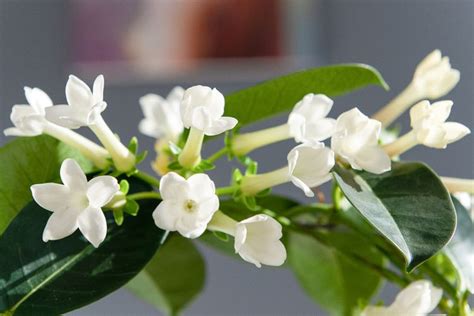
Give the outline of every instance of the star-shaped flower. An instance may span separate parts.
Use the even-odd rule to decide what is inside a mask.
[[[54,183],[36,184],[31,187],[33,198],[41,207],[53,212],[48,221],[43,233],[43,241],[56,240],[64,238],[72,234],[78,229],[90,243],[97,247],[102,243],[106,236],[107,230],[106,218],[101,208],[107,204],[119,190],[119,186],[117,181],[114,177],[108,176],[102,176],[96,177],[88,182],[86,176],[74,159],[67,159],[62,163],[60,174],[63,185]]]

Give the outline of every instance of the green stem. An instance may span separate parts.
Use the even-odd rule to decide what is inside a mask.
[[[224,147],[206,159],[209,162],[213,163],[228,152],[228,149]]]
[[[236,187],[234,186],[227,186],[229,187],[225,187],[217,188],[216,190],[216,194],[220,196],[221,195],[230,195],[234,193],[236,189]]]
[[[160,184],[160,180],[155,177],[148,174],[142,171],[139,171],[133,175],[135,177],[140,179],[157,188],[159,188]]]
[[[430,265],[428,261],[426,263],[420,266],[419,269],[424,272],[431,278],[434,283],[442,288],[446,293],[450,295],[452,299],[456,301],[457,299],[457,292],[453,285],[451,284]]]
[[[132,200],[151,199],[156,199],[160,200],[161,199],[161,195],[157,192],[142,192],[133,194],[127,196],[127,198]]]

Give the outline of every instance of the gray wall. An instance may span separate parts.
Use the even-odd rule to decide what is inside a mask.
[[[386,92],[378,88],[370,88],[336,100],[333,116],[354,106],[358,106],[369,115],[392,97],[409,82],[413,69],[420,59],[433,49],[439,48],[450,57],[454,68],[461,69],[461,82],[449,96],[455,103],[452,120],[459,121],[472,128],[474,116],[474,65],[473,61],[474,51],[473,31],[474,1],[436,0],[416,1],[374,0],[319,1],[322,6],[320,30],[307,29],[307,40],[318,38],[316,45],[327,63],[360,62],[371,64],[380,70],[391,87],[391,91]],[[39,1],[0,0],[0,84],[1,130],[9,126],[8,117],[11,105],[23,101],[22,86],[27,85],[43,87],[56,100],[64,100],[64,86],[69,70],[64,67],[67,56],[64,8],[68,3],[59,0]],[[302,292],[289,271],[284,269],[268,268],[257,269],[251,265],[228,258],[200,245],[207,260],[208,280],[205,291],[184,314],[198,315],[325,315]],[[106,86],[106,99],[110,105],[104,117],[125,140],[137,133],[136,125],[141,116],[137,106],[137,98],[148,92],[166,93],[170,86],[146,83],[124,86]],[[441,152],[425,148],[417,148],[406,154],[405,159],[427,161],[439,174],[472,178],[473,138],[468,137]],[[156,315],[153,309],[135,299],[125,291],[119,291],[94,304],[72,313],[72,315]],[[264,163],[262,171],[282,166],[291,142],[256,151],[254,158]],[[300,192],[289,186],[276,190],[305,201]],[[227,172],[220,172],[212,175],[220,185],[228,183]],[[251,83],[217,85],[224,91],[231,91]],[[394,294],[394,288],[385,288],[381,296],[391,299]],[[141,136],[140,145],[152,147],[152,140]],[[220,143],[213,142],[207,152],[212,152]]]

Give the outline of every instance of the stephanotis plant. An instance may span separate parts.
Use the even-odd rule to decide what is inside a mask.
[[[331,115],[337,105],[332,98],[369,85],[388,87],[378,72],[370,66],[358,64],[335,65],[289,74],[225,96],[215,88],[200,86],[174,88],[166,98],[151,93],[138,99],[145,118],[137,125],[140,132],[156,140],[156,159],[151,163],[156,174],[145,173],[140,166],[147,152],[139,152],[135,136],[126,146],[101,117],[107,106],[104,96],[104,76],[97,76],[91,88],[76,76],[70,76],[66,86],[66,104],[56,104],[40,88],[25,88],[26,105],[14,105],[10,116],[13,126],[3,132],[8,136],[21,136],[0,149],[0,315],[58,315],[91,303],[124,286],[140,298],[168,314],[177,315],[202,290],[205,278],[204,261],[192,240],[197,240],[257,267],[278,266],[292,270],[307,294],[332,315],[426,315],[437,309],[450,315],[471,315],[468,298],[474,291],[474,231],[471,202],[474,191],[474,180],[439,176],[423,162],[403,162],[403,154],[417,144],[441,150],[470,133],[470,129],[460,123],[447,121],[454,104],[448,100],[436,101],[450,92],[460,79],[459,71],[452,69],[448,59],[436,50],[421,61],[409,86],[371,118],[361,105],[336,116]],[[255,150],[291,138],[295,141],[280,169],[259,173],[252,155]],[[217,159],[237,162],[226,186],[218,187],[206,172],[215,168]],[[241,132],[241,127],[286,111],[288,118],[284,124],[262,130]],[[400,287],[400,293],[390,302],[380,302],[376,293],[384,281]],[[287,183],[302,190],[298,201],[271,192],[272,188]],[[410,125],[402,135],[390,126],[404,111],[409,111]],[[208,157],[201,150],[207,141],[215,141],[220,134],[224,140],[222,148]],[[80,135],[74,129],[87,126],[97,137],[98,143]],[[330,182],[331,197],[325,197],[319,187]]]

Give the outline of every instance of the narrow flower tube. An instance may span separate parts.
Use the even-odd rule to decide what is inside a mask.
[[[333,105],[333,101],[325,95],[320,94],[316,95],[311,93],[304,96],[294,107],[292,111],[289,115],[287,123],[275,127],[264,129],[259,131],[236,135],[232,140],[232,152],[238,156],[244,155],[258,148],[288,139],[293,138],[298,143],[322,141],[332,136],[334,132],[336,121],[326,117]]]
[[[303,190],[306,196],[311,197],[315,195],[310,188],[323,184],[331,179],[330,172],[335,163],[334,152],[330,149],[325,147],[323,143],[316,142],[299,145],[292,149],[287,156],[288,162],[288,166],[267,173],[254,175],[247,175],[242,178],[240,186],[241,192],[247,196],[252,196],[266,189],[291,181],[294,185]]]
[[[291,138],[290,131],[288,124],[283,124],[278,126],[261,130],[259,131],[241,134],[234,136],[232,140],[232,153],[238,156],[243,156],[256,149]]]
[[[459,82],[460,74],[458,70],[452,69],[448,57],[443,57],[439,50],[435,50],[423,59],[417,67],[411,82],[401,93],[373,116],[373,118],[381,122],[384,127],[388,126],[394,121],[413,104],[422,99],[429,99],[431,100],[439,98],[450,92],[456,85]]]
[[[240,188],[244,195],[248,196],[252,196],[264,190],[290,181],[290,177],[288,167],[285,166],[279,169],[269,172],[261,174],[251,175],[247,175],[243,177]]]
[[[130,171],[135,165],[136,158],[135,158],[134,154],[129,151],[128,148],[123,145],[118,138],[110,129],[101,116],[96,119],[94,124],[89,125],[90,128],[95,134],[110,154],[117,170],[124,172]]]
[[[472,194],[474,194],[474,180],[472,179],[466,179],[447,177],[441,177],[441,179],[443,183],[446,187],[450,193],[464,192]]]
[[[196,166],[200,163],[201,159],[201,153],[202,145],[204,138],[204,134],[202,131],[192,127],[189,134],[185,145],[183,149],[178,158],[178,162],[185,168],[192,168]]]
[[[271,217],[263,214],[256,215],[239,222],[237,222],[220,211],[217,211],[214,215],[210,223],[208,224],[207,229],[213,231],[219,231],[234,237],[234,246],[235,252],[239,254],[243,260],[255,264],[259,269],[261,265],[280,266],[285,262],[287,256],[285,247],[281,241],[282,235],[282,228],[281,224]]]
[[[410,131],[392,142],[383,146],[383,149],[389,157],[396,157],[404,153],[414,147],[418,144],[415,133],[412,131]]]
[[[74,148],[78,149],[83,155],[94,163],[98,168],[103,169],[107,168],[110,165],[109,160],[110,156],[107,150],[86,138],[79,134],[71,130],[57,125],[52,123],[47,122],[44,126],[43,133],[53,137]]]
[[[17,105],[13,106],[10,118],[15,127],[8,128],[3,131],[6,136],[16,136],[31,137],[46,134],[55,138],[80,151],[85,157],[89,159],[98,167],[102,169],[106,168],[109,164],[108,160],[109,154],[105,149],[77,133],[69,129],[50,122],[45,118],[46,113],[46,109],[53,107],[53,103],[47,94],[38,88],[33,88],[25,87],[25,95],[28,101],[28,105]]]

